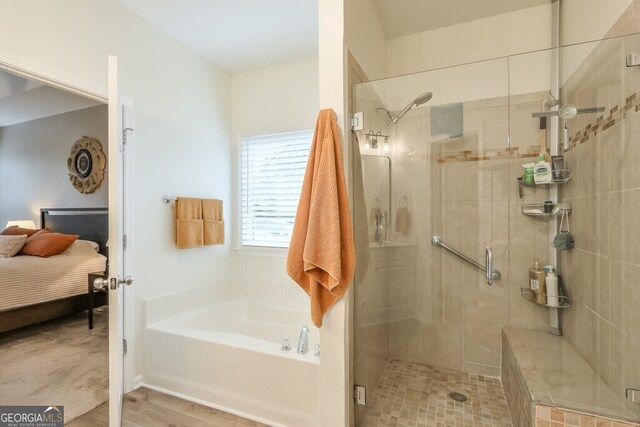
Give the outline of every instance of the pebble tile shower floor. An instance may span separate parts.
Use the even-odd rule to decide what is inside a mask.
[[[368,410],[360,427],[395,426],[430,427],[505,426],[513,426],[507,402],[503,392],[501,383],[498,379],[439,368],[431,366],[392,359],[388,362],[368,404]],[[452,392],[460,392],[467,396],[467,402],[457,402],[447,396]]]

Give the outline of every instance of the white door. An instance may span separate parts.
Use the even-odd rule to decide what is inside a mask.
[[[124,329],[123,288],[125,283],[131,284],[130,278],[124,278],[124,191],[123,168],[124,163],[122,106],[118,91],[117,76],[117,58],[110,55],[108,63],[108,130],[109,212],[109,352],[109,427],[120,427],[122,415],[123,381]]]

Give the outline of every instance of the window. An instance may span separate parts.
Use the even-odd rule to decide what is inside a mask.
[[[271,247],[288,248],[290,240],[313,135],[313,130],[251,136],[243,138],[241,150],[241,246]]]

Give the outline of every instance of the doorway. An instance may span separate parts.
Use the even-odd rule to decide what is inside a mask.
[[[0,220],[4,235],[24,235],[29,244],[12,257],[0,260],[0,284],[12,287],[13,292],[2,292],[0,315],[0,352],[4,367],[0,387],[1,405],[55,405],[64,407],[64,421],[69,421],[107,401],[109,396],[109,295],[93,286],[94,280],[107,278],[109,262],[109,241],[110,225],[115,213],[119,222],[124,222],[123,215],[109,208],[114,191],[110,182],[108,157],[110,141],[107,96],[57,78],[47,70],[29,70],[19,65],[3,63],[1,72],[3,96],[0,100],[0,148],[2,159],[10,167],[3,167],[3,182],[16,182],[0,194]],[[70,243],[65,247],[58,247],[56,253],[42,253],[41,234],[49,240],[65,239]],[[124,175],[124,168],[118,168],[118,174]]]

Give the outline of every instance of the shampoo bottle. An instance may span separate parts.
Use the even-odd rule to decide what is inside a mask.
[[[531,291],[534,293],[534,297],[537,302],[545,304],[546,302],[546,296],[544,295],[544,291],[545,275],[544,270],[540,267],[538,258],[534,258],[534,264],[529,270],[529,283]],[[541,302],[543,297],[545,301]]]
[[[552,307],[559,307],[558,290],[558,278],[555,272],[551,271],[545,278],[546,284],[547,304]]]

